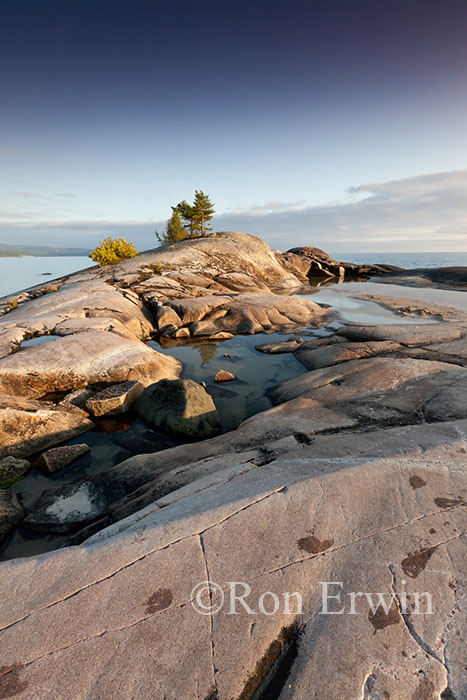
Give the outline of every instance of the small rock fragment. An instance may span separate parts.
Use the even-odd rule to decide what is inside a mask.
[[[215,382],[225,382],[234,380],[236,378],[235,375],[227,371],[223,370],[219,370],[216,374],[214,378]]]
[[[0,482],[8,484],[8,482],[24,475],[31,467],[29,461],[11,456],[7,456],[0,460]]]
[[[112,415],[126,412],[141,394],[144,388],[142,383],[138,381],[127,381],[107,387],[90,398],[86,402],[86,409],[95,416]]]
[[[43,453],[40,457],[36,465],[40,469],[48,473],[53,473],[65,467],[89,451],[89,446],[86,444],[78,444],[74,445],[64,446],[53,448]]]

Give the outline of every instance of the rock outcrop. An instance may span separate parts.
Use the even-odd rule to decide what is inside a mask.
[[[60,539],[63,549],[0,564],[2,586],[0,698],[99,698],[187,700],[343,700],[426,700],[467,698],[464,664],[466,626],[465,580],[467,409],[467,316],[461,312],[430,311],[410,303],[406,314],[430,315],[441,323],[331,326],[313,340],[302,326],[326,326],[334,318],[330,310],[292,293],[317,276],[322,283],[387,272],[387,266],[360,267],[338,262],[316,248],[297,248],[282,254],[251,235],[227,232],[211,238],[186,241],[140,255],[113,267],[87,270],[19,295],[17,308],[4,306],[0,329],[0,458],[9,455],[3,486],[9,486],[31,465],[52,472],[88,447],[63,443],[109,419],[114,432],[121,417],[107,417],[129,409],[155,428],[180,437],[187,443],[147,430],[140,419],[112,437],[116,465],[100,472],[78,468],[73,481],[50,488],[51,475],[39,475],[45,491],[21,503],[11,488],[0,488],[0,539],[16,526]],[[235,431],[221,435],[214,401],[199,383],[179,377],[181,364],[143,344],[148,337],[211,340],[278,330],[289,333],[289,339],[257,346],[265,354],[292,352],[308,371],[271,389],[272,407],[244,421]],[[39,335],[49,342],[33,347],[21,344]],[[324,605],[341,610],[342,614],[321,614]]]
[[[374,431],[356,436],[325,436],[263,466],[239,459],[234,466],[226,464],[196,489],[176,491],[166,504],[154,505],[92,537],[86,546],[67,548],[38,558],[18,560],[2,565],[2,592],[9,605],[1,608],[2,659],[1,692],[5,697],[44,698],[71,697],[148,698],[155,693],[170,700],[251,698],[270,673],[279,699],[386,697],[396,700],[411,698],[465,697],[467,688],[463,669],[467,613],[463,596],[465,529],[465,480],[459,468],[465,459],[467,422]],[[328,588],[328,610],[345,610],[342,615],[322,615],[324,582],[338,582]],[[378,594],[384,596],[389,613],[373,611]],[[245,600],[253,614],[235,599],[234,615],[229,614],[232,592]],[[351,594],[358,592],[356,614],[350,614]],[[425,591],[431,596],[433,615],[427,613]],[[270,613],[279,601],[276,614],[262,614],[260,605]],[[211,593],[202,587],[207,579],[212,582]],[[420,615],[413,606],[420,593]],[[213,615],[199,614],[212,607]]]

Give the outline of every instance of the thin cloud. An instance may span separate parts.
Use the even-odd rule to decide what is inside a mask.
[[[237,208],[215,216],[212,224],[216,230],[237,230],[261,236],[274,247],[284,249],[299,245],[314,245],[334,252],[369,251],[412,251],[417,249],[446,251],[467,250],[467,169],[422,175],[386,182],[371,182],[348,188],[341,201],[317,206],[310,206],[301,201],[291,202],[269,202],[244,209]],[[97,220],[90,221],[69,215],[65,217],[57,211],[46,219],[33,221],[34,212],[30,202],[27,211],[15,211],[10,201],[10,210],[4,212],[4,223],[0,225],[0,240],[32,243],[52,239],[58,244],[68,246],[72,237],[75,242],[78,238],[83,245],[93,245],[104,236],[122,236],[134,241],[140,250],[156,246],[154,231],[162,229],[166,221],[130,220],[125,221]]]

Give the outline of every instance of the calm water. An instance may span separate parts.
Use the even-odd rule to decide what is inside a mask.
[[[459,266],[467,266],[467,252],[447,253],[372,253],[365,254],[363,253],[347,253],[346,252],[329,253],[338,260],[358,264],[388,264],[408,269]]]
[[[93,261],[86,257],[33,257],[29,258],[0,258],[0,297],[5,296],[36,285],[49,282],[54,279],[91,266]],[[382,263],[391,264],[407,268],[453,266],[467,266],[467,252],[453,253],[371,253],[367,254],[338,252],[332,254],[336,259],[359,264]]]
[[[0,297],[8,295],[39,284],[46,284],[57,278],[93,265],[92,261],[87,257],[68,257],[52,257],[0,258]]]

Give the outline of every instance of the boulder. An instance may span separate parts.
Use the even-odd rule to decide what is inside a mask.
[[[191,380],[185,379],[183,380],[162,380],[146,388],[136,403],[136,409],[139,415],[146,423],[159,430],[178,436],[194,439],[201,439],[210,437],[216,434],[220,429],[219,417],[214,403],[212,399],[202,386]]]
[[[0,611],[2,635],[2,671],[0,689],[4,697],[47,698],[72,697],[139,699],[153,696],[175,700],[250,698],[261,688],[281,700],[372,698],[399,700],[446,697],[465,698],[466,688],[464,665],[467,612],[463,595],[465,503],[460,497],[465,489],[466,421],[384,430],[364,434],[322,437],[263,466],[242,461],[219,469],[215,475],[161,507],[151,506],[95,535],[82,545],[0,564],[4,604]],[[345,610],[342,615],[323,615],[324,582],[338,582],[329,588],[328,611]],[[350,614],[350,593],[372,592],[356,597],[356,614]],[[431,594],[433,615],[427,613],[425,591]],[[231,597],[232,588],[256,614]],[[420,593],[420,615],[412,605]],[[211,593],[201,587],[207,579],[212,583]],[[411,605],[402,608],[405,595]]]
[[[0,398],[0,458],[7,456],[13,456],[19,458],[26,457],[71,439],[93,427],[93,423],[89,419],[86,413],[77,408],[67,409],[48,402],[35,401],[21,397],[4,396]]]
[[[39,469],[47,473],[53,473],[67,466],[77,459],[85,454],[89,451],[89,446],[86,444],[76,444],[72,445],[64,446],[49,449],[41,455],[35,466]]]
[[[0,488],[0,542],[2,542],[5,537],[10,531],[24,516],[24,512],[19,502],[17,495],[10,490],[11,489]],[[1,687],[1,679],[0,681],[0,689]]]
[[[9,456],[0,459],[0,488],[2,488],[2,484],[7,485],[13,481],[21,477],[31,468],[31,463],[27,460]]]
[[[112,385],[93,395],[86,400],[86,409],[95,416],[114,415],[127,412],[141,394],[144,388],[143,384],[139,381],[128,381]]]
[[[101,331],[89,331],[63,337],[51,343],[30,347],[0,360],[0,392],[32,397],[40,396],[51,392],[68,391],[78,386],[101,383],[110,384],[132,380],[139,380],[146,386],[162,378],[177,378],[182,367],[178,361],[155,351],[138,341],[125,338],[113,333]]]

